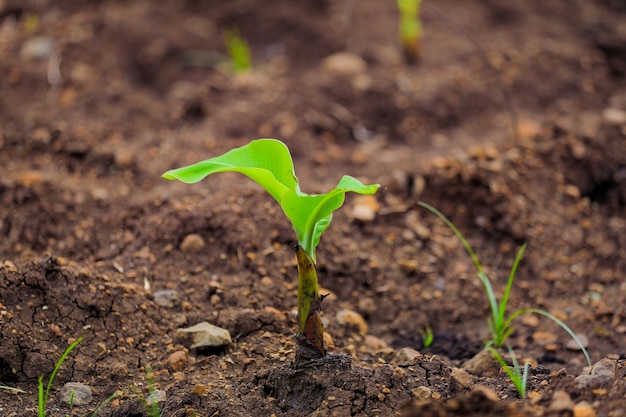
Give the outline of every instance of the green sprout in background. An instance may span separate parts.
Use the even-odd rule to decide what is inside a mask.
[[[399,15],[399,31],[401,44],[405,58],[408,63],[413,63],[419,60],[421,53],[421,45],[423,29],[420,18],[420,12],[421,0],[397,0]]]
[[[316,258],[315,251],[322,234],[328,227],[332,219],[333,212],[342,206],[347,192],[354,192],[360,194],[373,194],[379,189],[379,184],[365,185],[353,177],[346,175],[342,177],[335,188],[325,194],[308,194],[301,191],[289,150],[283,142],[275,139],[259,139],[239,148],[235,148],[224,154],[189,166],[168,171],[162,177],[171,180],[179,180],[186,183],[195,183],[214,173],[223,172],[238,172],[252,179],[266,190],[279,204],[292,225],[297,237],[296,256],[298,263],[298,333],[296,355],[296,363],[304,360],[324,358],[325,352],[323,345],[323,328],[319,314],[323,297],[319,295],[319,289],[315,264]]]
[[[490,280],[485,273],[475,253],[467,240],[453,223],[437,209],[423,202],[417,203],[435,214],[450,228],[460,241],[474,262],[479,278],[485,289],[491,310],[491,315],[487,320],[492,339],[486,342],[486,348],[505,370],[522,398],[525,396],[528,364],[524,366],[523,372],[518,363],[512,348],[506,345],[512,357],[513,365],[512,369],[508,366],[494,346],[498,348],[502,347],[514,330],[512,321],[522,314],[531,313],[542,315],[552,320],[567,332],[578,345],[583,353],[590,367],[591,361],[586,349],[580,340],[566,324],[547,311],[535,308],[527,308],[519,309],[507,316],[506,311],[516,272],[527,245],[522,245],[517,254],[509,275],[502,299],[498,302]]]
[[[228,29],[224,30],[223,34],[224,40],[232,71],[236,74],[248,71],[252,68],[252,60],[249,46],[245,39],[241,37],[236,27],[233,27]]]
[[[420,334],[422,338],[422,344],[425,349],[429,348],[432,344],[434,340],[434,335],[431,327],[430,326],[426,326],[425,328],[420,329]]]

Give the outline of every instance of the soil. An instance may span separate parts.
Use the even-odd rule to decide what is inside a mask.
[[[35,416],[39,375],[49,376],[64,350],[79,337],[85,338],[63,363],[50,389],[49,416],[86,415],[117,391],[117,396],[96,412],[100,416],[145,416],[142,400],[154,392],[162,416],[428,416],[465,415],[622,416],[626,414],[626,307],[626,81],[626,4],[622,1],[441,1],[423,4],[424,35],[419,63],[406,64],[398,43],[396,3],[376,0],[228,1],[1,1],[0,13],[0,383],[26,392],[0,390],[0,416]],[[350,196],[321,240],[317,255],[320,280],[326,294],[323,313],[331,357],[310,367],[294,368],[296,284],[293,231],[273,200],[253,182],[234,174],[221,174],[192,186],[160,179],[164,171],[215,156],[260,137],[277,137],[289,145],[304,192],[326,192],[346,173],[382,186],[375,203]],[[520,316],[509,342],[519,358],[531,361],[527,399],[521,399],[503,370],[471,375],[458,369],[481,350],[488,335],[489,305],[470,258],[454,235],[436,216],[416,204],[420,199],[442,210],[468,238],[500,296],[520,245],[529,243],[512,288],[509,310],[540,307],[566,322],[586,342],[592,362],[609,363],[609,376],[582,383],[587,361],[565,331],[543,316]],[[234,343],[219,349],[191,349],[176,338],[176,330],[205,321],[229,330]],[[250,45],[255,69],[235,76],[227,71],[222,32],[234,24]],[[59,390],[67,381],[89,385],[94,398],[83,406],[62,401]],[[344,309],[357,313],[366,321],[343,324],[336,314]],[[432,345],[425,349],[421,334],[429,326],[435,335]],[[364,204],[377,213],[373,220],[360,216]],[[176,291],[165,301],[154,295],[163,289]]]

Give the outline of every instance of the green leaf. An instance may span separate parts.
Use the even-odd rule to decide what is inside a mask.
[[[239,172],[249,177],[260,185],[274,197],[292,223],[299,243],[315,262],[315,250],[323,233],[328,227],[332,219],[332,213],[342,206],[347,192],[353,192],[361,194],[373,194],[379,189],[379,184],[365,185],[351,176],[343,176],[336,187],[328,193],[310,195],[301,191],[295,173],[291,156],[285,144],[275,139],[258,139],[242,147],[234,149],[221,156],[213,158],[185,167],[166,172],[163,177],[170,180],[175,179],[188,183],[196,183],[211,174],[219,172]]]
[[[163,174],[163,178],[170,180],[176,179],[186,183],[196,183],[213,173],[222,172],[239,172],[249,177],[263,187],[276,201],[281,202],[286,192],[297,187],[297,179],[295,175],[292,158],[286,145],[280,141],[273,139],[258,139],[242,147],[233,149],[223,155],[188,166],[168,171]]]

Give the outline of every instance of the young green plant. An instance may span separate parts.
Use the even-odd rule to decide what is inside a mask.
[[[429,348],[432,344],[434,340],[434,334],[431,327],[430,326],[426,326],[425,328],[420,329],[420,334],[422,338],[422,344],[424,348]]]
[[[527,245],[525,244],[519,249],[511,270],[501,301],[498,302],[490,280],[485,273],[479,260],[469,243],[455,225],[444,215],[440,211],[424,202],[417,203],[435,214],[450,228],[460,241],[472,259],[476,267],[478,276],[486,292],[491,311],[491,315],[487,320],[488,325],[491,335],[491,340],[487,341],[487,346],[495,345],[498,349],[503,346],[508,338],[514,330],[512,323],[514,319],[523,314],[530,313],[541,315],[546,317],[553,321],[566,331],[578,345],[583,353],[590,367],[591,365],[590,358],[583,344],[573,331],[562,321],[547,311],[535,308],[523,308],[515,311],[507,316],[507,307],[515,276],[517,269]]]
[[[147,398],[137,387],[132,387],[147,417],[160,417],[161,415],[158,403],[161,397],[160,391],[156,388],[154,380],[154,373],[150,365],[148,363],[145,367],[145,375],[148,387],[148,394]]]
[[[67,348],[56,363],[45,387],[43,381],[44,377],[41,375],[38,380],[38,417],[45,417],[47,414],[47,408],[51,386],[61,366],[67,357],[84,338],[80,337],[72,343]]]
[[[399,15],[399,31],[401,44],[405,58],[408,63],[414,63],[419,59],[421,54],[422,28],[420,17],[421,0],[397,0]]]
[[[223,31],[224,41],[233,73],[241,73],[252,69],[252,62],[249,45],[245,39],[241,37],[236,27],[232,27]]]
[[[498,362],[505,371],[514,385],[519,395],[522,400],[526,396],[528,372],[529,368],[529,363],[525,363],[523,368],[521,368],[513,350],[508,344],[507,348],[511,357],[512,366],[509,366],[497,349],[492,346],[488,346],[487,348],[492,355]]]
[[[291,223],[297,238],[296,255],[298,266],[298,333],[296,355],[296,362],[322,358],[326,354],[323,343],[323,328],[319,314],[323,297],[319,295],[315,251],[322,234],[328,227],[332,219],[333,212],[342,206],[347,192],[362,194],[373,194],[379,189],[379,184],[365,185],[353,177],[346,175],[342,177],[335,188],[325,194],[308,194],[301,191],[289,150],[283,142],[275,139],[258,139],[242,147],[233,149],[222,155],[189,166],[168,171],[162,177],[171,180],[179,180],[186,183],[195,183],[214,173],[223,172],[238,172],[248,177],[260,185],[276,200]]]

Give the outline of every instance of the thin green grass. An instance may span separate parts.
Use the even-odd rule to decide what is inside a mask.
[[[42,374],[38,380],[38,417],[45,417],[47,414],[47,407],[49,399],[50,391],[53,382],[61,366],[67,357],[85,337],[81,337],[68,346],[57,362],[45,386],[43,382],[44,377]]]
[[[141,405],[145,412],[148,417],[160,417],[161,413],[159,409],[158,400],[158,392],[155,386],[154,379],[154,374],[150,365],[148,363],[145,367],[145,373],[146,379],[148,386],[148,395],[147,397],[143,395],[138,388],[134,387],[133,388]]]
[[[512,324],[514,319],[523,314],[532,313],[544,316],[553,321],[566,331],[573,340],[577,343],[584,355],[589,366],[591,366],[591,361],[586,349],[580,340],[572,330],[563,322],[547,311],[535,308],[525,308],[517,310],[507,316],[507,308],[515,277],[516,272],[527,245],[526,243],[519,249],[508,278],[507,283],[501,301],[498,301],[492,286],[491,282],[485,273],[477,256],[469,243],[455,225],[443,214],[438,210],[426,203],[420,201],[418,204],[437,215],[453,232],[461,242],[475,264],[479,278],[485,289],[491,310],[491,315],[487,320],[492,339],[486,343],[487,347],[493,346],[502,347],[515,329]]]
[[[523,368],[521,368],[513,350],[508,344],[507,348],[511,357],[512,365],[511,367],[497,350],[491,346],[486,347],[492,355],[498,362],[505,371],[514,385],[521,399],[526,397],[529,363],[525,363]]]
[[[23,394],[27,393],[27,392],[18,388],[10,387],[11,386],[0,385],[0,389],[6,390],[16,394],[20,393]]]

